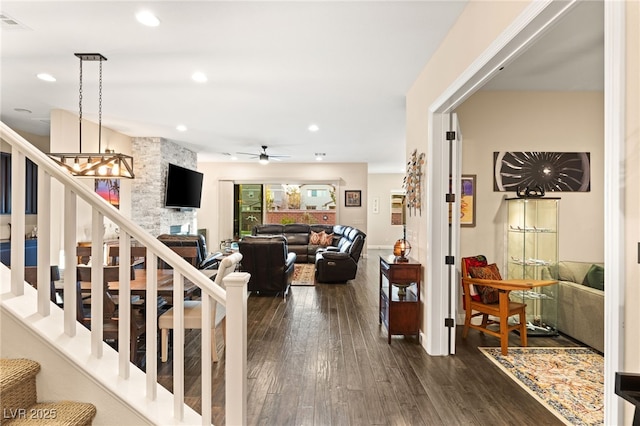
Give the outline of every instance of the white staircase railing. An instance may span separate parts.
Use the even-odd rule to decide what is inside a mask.
[[[156,270],[159,257],[174,269],[174,294],[182,296],[185,278],[201,289],[204,307],[216,301],[226,307],[226,357],[225,418],[228,425],[246,425],[246,331],[246,308],[248,273],[231,273],[224,280],[226,290],[214,285],[211,280],[166,246],[129,219],[95,193],[60,168],[45,154],[32,145],[5,124],[0,121],[0,137],[10,145],[12,150],[11,197],[11,294],[16,297],[24,296],[24,267],[17,267],[25,264],[25,156],[38,165],[38,255],[38,283],[50,283],[51,233],[53,226],[63,226],[64,276],[64,334],[69,337],[75,337],[77,327],[83,327],[76,319],[76,245],[76,203],[78,198],[88,203],[92,211],[92,259],[103,259],[104,217],[119,227],[120,251],[119,284],[119,342],[129,342],[131,321],[130,262],[130,243],[132,237],[147,248],[147,270]],[[157,307],[155,303],[146,303],[146,389],[140,389],[150,401],[156,400],[158,387],[157,376]],[[91,300],[91,355],[100,360],[103,356],[103,267],[94,267],[92,271]],[[174,424],[182,422],[184,414],[184,345],[174,345],[173,381],[173,419],[167,419],[167,423]],[[202,344],[202,425],[211,425],[211,364],[210,345]],[[51,178],[64,185],[64,224],[51,224],[51,206],[62,201],[51,199]],[[130,345],[120,343],[118,354],[118,365],[113,366],[120,380],[128,380],[131,372]],[[36,312],[44,317],[50,316],[50,286],[39,285]],[[183,305],[177,302],[174,306],[174,342],[184,342]],[[157,301],[157,274],[147,274],[146,301]],[[202,331],[210,328],[210,317],[203,314]]]

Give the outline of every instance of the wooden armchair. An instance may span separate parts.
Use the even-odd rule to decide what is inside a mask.
[[[463,300],[465,311],[465,322],[463,332],[463,338],[467,337],[470,328],[478,329],[482,332],[499,338],[501,343],[501,353],[506,356],[508,352],[508,342],[509,332],[519,329],[521,342],[521,346],[527,347],[526,314],[526,304],[510,301],[509,296],[510,291],[523,289],[523,284],[515,285],[503,281],[495,264],[487,265],[486,256],[480,255],[471,257],[462,258],[462,274]],[[509,325],[508,318],[515,315],[519,315],[519,323]],[[472,318],[482,316],[482,321],[480,325],[472,324]],[[490,329],[489,325],[499,325],[498,330]]]

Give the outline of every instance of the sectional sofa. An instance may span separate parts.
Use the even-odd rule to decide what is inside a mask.
[[[342,282],[355,278],[357,271],[357,265],[364,246],[366,234],[358,229],[348,226],[341,225],[275,224],[255,225],[252,231],[252,236],[271,235],[281,235],[286,238],[289,251],[296,254],[296,263],[310,263],[315,262],[316,270],[315,274],[317,282],[335,283]]]
[[[604,353],[604,267],[602,263],[572,261],[561,261],[543,273],[542,279],[550,279],[556,276],[558,280],[557,327],[558,331],[581,342],[599,351]]]

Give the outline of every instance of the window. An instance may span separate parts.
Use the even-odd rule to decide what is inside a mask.
[[[12,189],[11,178],[12,169],[11,164],[11,153],[2,152],[0,155],[0,214],[11,214],[11,193]],[[25,214],[37,214],[37,183],[38,169],[37,165],[30,160],[26,158],[25,171],[25,185],[26,189],[25,200]]]

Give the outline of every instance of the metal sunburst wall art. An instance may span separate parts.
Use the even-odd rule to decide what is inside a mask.
[[[407,164],[407,171],[403,183],[403,188],[406,194],[406,207],[409,215],[417,213],[421,214],[422,186],[422,167],[424,164],[425,153],[418,154],[416,149],[414,149]]]
[[[494,152],[494,191],[515,191],[519,197],[531,197],[542,196],[546,192],[590,192],[590,153],[586,152]]]

